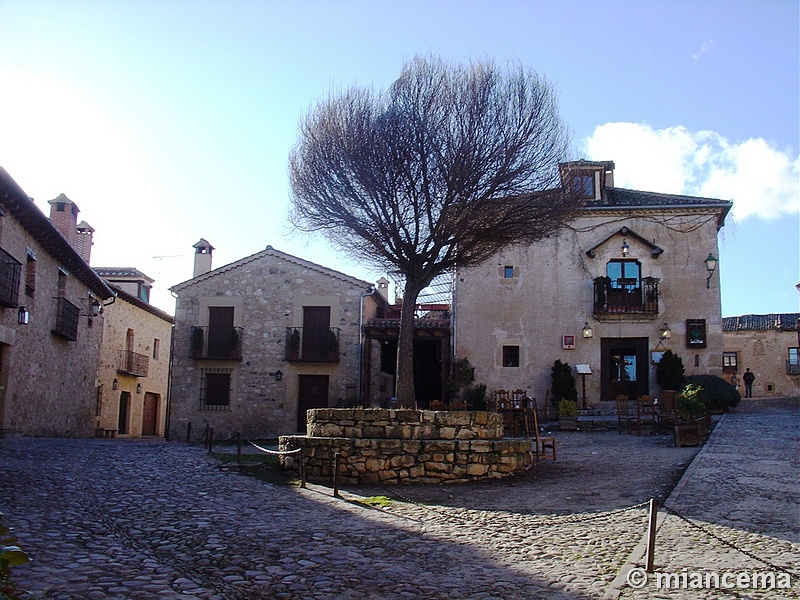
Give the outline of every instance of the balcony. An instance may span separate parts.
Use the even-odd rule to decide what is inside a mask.
[[[286,331],[286,340],[285,359],[290,362],[339,362],[339,328],[296,328],[288,327]]]
[[[786,375],[800,375],[800,364],[794,361],[786,360]]]
[[[139,377],[145,377],[148,375],[149,363],[149,356],[125,350],[119,350],[119,359],[117,368],[117,372],[131,375]]]
[[[55,328],[51,330],[52,333],[71,341],[77,341],[78,325],[80,313],[79,308],[64,298],[59,297],[55,299],[57,303],[57,311]]]
[[[14,308],[18,307],[18,294],[20,285],[21,273],[21,263],[5,251],[0,248],[0,306]]]
[[[637,279],[620,279],[613,280],[607,277],[599,277],[594,280],[594,315],[615,314],[645,314],[656,315],[659,311],[658,303],[659,295],[658,287],[659,279],[654,277],[645,277],[641,279],[641,285]]]
[[[196,359],[242,361],[242,346],[243,328],[239,327],[213,326],[193,326],[191,333],[191,358]]]

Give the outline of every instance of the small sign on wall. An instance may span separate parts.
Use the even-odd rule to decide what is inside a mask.
[[[706,348],[706,323],[705,319],[686,319],[686,342],[687,348]]]
[[[567,349],[575,349],[575,335],[562,335],[562,348]]]

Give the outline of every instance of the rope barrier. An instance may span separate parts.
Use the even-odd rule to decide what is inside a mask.
[[[266,454],[275,455],[287,455],[298,454],[302,452],[302,448],[298,448],[293,450],[285,451],[276,451],[265,448],[256,444],[249,440],[246,440],[248,443],[260,451]]]
[[[800,577],[800,573],[790,570],[786,567],[781,567],[742,548],[733,543],[726,540],[696,523],[672,509],[664,505],[664,510],[668,513],[676,517],[691,526],[728,547],[737,551],[744,555],[761,563],[776,571],[786,572],[796,577]]]

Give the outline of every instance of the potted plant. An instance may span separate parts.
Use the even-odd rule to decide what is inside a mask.
[[[289,352],[289,360],[299,360],[300,340],[300,335],[299,331],[296,327],[290,335],[288,342]]]
[[[339,345],[337,336],[333,329],[329,329],[327,335],[327,354],[328,360],[336,360],[338,356]]]
[[[670,350],[666,350],[657,365],[656,370],[656,381],[663,391],[675,393],[683,388],[685,381],[684,375],[685,369],[681,358]]]
[[[559,420],[559,430],[577,430],[577,402],[562,398],[557,405]]]
[[[203,328],[199,326],[193,326],[191,334],[191,348],[192,358],[200,358],[202,357],[204,342]]]
[[[706,408],[700,397],[701,387],[690,383],[675,398],[675,408],[677,420],[674,426],[675,447],[697,445],[702,444],[703,432],[701,428],[705,420]]]

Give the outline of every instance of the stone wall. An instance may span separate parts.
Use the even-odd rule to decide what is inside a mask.
[[[504,477],[528,469],[532,464],[531,441],[502,439],[503,431],[502,417],[496,413],[457,411],[429,411],[396,409],[317,409],[309,411],[308,436],[281,436],[279,444],[281,450],[303,449],[307,479],[312,480],[329,480],[333,477],[335,454],[340,453],[339,478],[344,483],[427,483],[462,482]],[[291,470],[298,467],[296,454],[282,457],[284,467]]]

